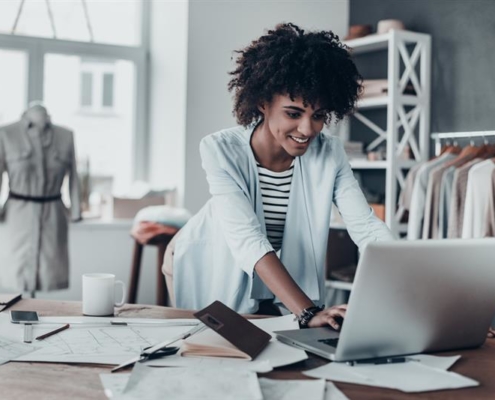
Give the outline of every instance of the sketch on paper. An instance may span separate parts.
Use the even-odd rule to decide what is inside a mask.
[[[32,346],[23,343],[15,342],[4,337],[0,337],[0,365],[5,363],[20,356],[31,352],[36,349]]]
[[[20,357],[15,361],[75,362],[83,362],[107,364],[118,364],[138,354],[145,348],[167,339],[187,330],[189,326],[170,327],[162,328],[152,327],[95,327],[87,328],[70,326],[71,328],[58,334],[48,338],[42,342],[42,348],[28,355]]]

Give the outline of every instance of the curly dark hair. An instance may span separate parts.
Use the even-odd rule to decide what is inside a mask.
[[[362,89],[362,78],[350,56],[348,48],[339,41],[339,37],[330,31],[306,32],[291,22],[278,25],[245,48],[235,52],[240,54],[236,60],[237,68],[228,74],[233,76],[228,85],[228,89],[235,92],[235,101],[233,113],[239,124],[246,126],[260,119],[262,115],[258,108],[259,104],[271,102],[275,94],[289,95],[293,101],[297,97],[301,97],[306,108],[310,103],[313,108],[317,103],[326,110],[325,123],[329,123],[333,114],[338,121],[353,111],[357,99]]]

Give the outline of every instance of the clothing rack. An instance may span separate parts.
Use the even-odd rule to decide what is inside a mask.
[[[431,134],[431,138],[435,140],[435,155],[439,155],[441,151],[441,140],[446,139],[465,138],[480,137],[484,138],[490,136],[495,136],[495,131],[475,131],[471,132],[462,132],[440,133],[435,133]]]

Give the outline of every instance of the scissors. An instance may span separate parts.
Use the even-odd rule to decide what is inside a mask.
[[[148,360],[153,359],[164,357],[170,355],[176,354],[179,349],[178,347],[168,347],[172,344],[180,340],[183,340],[193,335],[202,331],[207,328],[203,323],[199,323],[199,324],[190,330],[177,336],[170,340],[163,342],[157,344],[153,346],[150,346],[144,349],[139,356],[133,358],[119,365],[111,370],[112,373],[133,365],[137,362],[143,362]]]

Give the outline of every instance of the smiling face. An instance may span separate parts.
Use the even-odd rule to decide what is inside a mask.
[[[259,109],[264,115],[262,128],[265,134],[267,142],[271,144],[275,153],[285,152],[288,156],[295,157],[302,156],[308,148],[310,143],[322,129],[325,121],[325,110],[316,105],[314,109],[311,105],[305,107],[301,98],[290,99],[289,95],[275,95],[271,103],[265,105]]]

